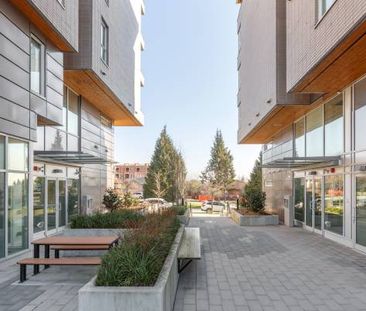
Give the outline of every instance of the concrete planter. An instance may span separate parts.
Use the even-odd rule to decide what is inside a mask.
[[[65,236],[107,236],[116,235],[122,238],[123,238],[124,234],[126,233],[127,229],[74,229],[66,228],[62,234]],[[107,251],[62,251],[61,256],[71,257],[74,256],[78,257],[79,256],[88,256],[86,257],[93,256],[91,257],[97,256],[101,256]]]
[[[187,225],[189,224],[190,216],[190,211],[191,210],[187,209],[184,215],[177,215],[178,220],[182,223],[182,224]]]
[[[235,210],[231,210],[231,217],[234,221],[235,222],[241,226],[260,226],[273,225],[277,225],[279,224],[279,220],[278,215],[243,215],[238,212]]]
[[[103,287],[95,286],[95,277],[88,283],[79,290],[79,311],[98,311],[102,310],[115,311],[169,311],[173,310],[174,303],[179,279],[177,254],[183,237],[184,229],[183,225],[178,232],[171,249],[170,253],[166,259],[161,272],[155,285],[150,287]]]

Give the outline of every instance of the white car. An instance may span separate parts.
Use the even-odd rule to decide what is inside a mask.
[[[202,204],[201,209],[202,211],[206,211],[206,212],[210,210],[213,212],[222,212],[224,210],[225,206],[225,204],[221,202],[217,201],[207,201]]]
[[[145,201],[144,201],[147,205],[152,207],[155,208],[167,208],[172,207],[173,204],[168,202],[164,199],[160,198],[147,198],[149,199],[145,199]]]

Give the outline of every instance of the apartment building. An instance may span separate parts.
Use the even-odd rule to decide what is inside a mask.
[[[285,224],[299,226],[359,250],[366,251],[366,125],[365,121],[366,111],[366,2],[361,0],[258,1],[254,0],[241,1],[238,22],[239,51],[238,60],[239,87],[238,94],[238,112],[239,118],[238,141],[243,144],[262,144],[263,187],[267,195],[267,208],[278,213]]]
[[[113,126],[141,126],[143,122],[140,93],[143,82],[140,58],[144,44],[141,33],[141,16],[144,12],[144,3],[140,0],[107,1],[103,0],[10,0],[0,0],[0,248],[0,260],[20,253],[30,248],[30,241],[39,236],[54,234],[62,230],[69,221],[71,216],[80,213],[89,213],[100,209],[102,196],[106,188],[113,186],[114,136]]]
[[[114,188],[122,191],[127,190],[133,193],[143,193],[143,186],[145,182],[145,177],[147,176],[149,165],[148,163],[141,164],[139,163],[125,163],[123,164],[118,164],[114,166],[114,177],[115,175],[114,184]]]

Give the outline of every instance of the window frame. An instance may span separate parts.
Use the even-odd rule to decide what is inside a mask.
[[[327,9],[325,1],[327,0],[315,0],[315,10],[316,14],[315,24],[315,28],[327,14],[336,2],[338,0],[333,0],[333,1],[329,6]]]
[[[29,61],[30,59],[29,65],[30,73],[29,90],[34,94],[38,96],[44,97],[45,95],[45,46],[43,42],[37,37],[33,34],[31,34],[29,46],[30,48]],[[40,49],[40,69],[39,88],[39,92],[36,91],[32,89],[32,43],[34,42],[39,45]]]
[[[109,27],[104,18],[102,16],[101,21],[101,26],[100,31],[101,29],[100,36],[100,57],[103,63],[108,66],[109,64]],[[105,53],[105,59],[103,56]]]

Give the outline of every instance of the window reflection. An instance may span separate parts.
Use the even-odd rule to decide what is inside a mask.
[[[40,232],[45,230],[45,178],[43,177],[37,177],[34,179],[33,188],[33,232],[35,233]]]
[[[295,123],[295,152],[294,156],[297,157],[305,157],[305,119],[301,119],[301,120]]]
[[[355,150],[362,150],[366,149],[366,137],[364,127],[365,127],[366,113],[366,78],[356,84],[354,88],[354,102],[355,116],[354,114],[355,120]]]
[[[330,176],[325,176],[324,181],[324,229],[341,235],[343,234],[343,223],[344,201],[343,176],[344,175],[334,175]]]
[[[306,153],[308,157],[315,156],[323,156],[323,110],[321,106],[310,113],[308,115],[306,118]]]
[[[68,185],[68,212],[68,220],[69,222],[71,218],[79,213],[79,180],[75,179],[70,179],[67,181]]]
[[[5,173],[0,173],[0,258],[5,257]]]
[[[66,134],[62,131],[61,130],[50,127],[46,127],[46,150],[49,151],[65,151],[66,149]]]
[[[28,180],[26,174],[14,173],[9,173],[8,176],[8,254],[10,255],[25,249],[28,248]]]
[[[294,216],[296,220],[303,222],[305,213],[304,210],[304,194],[305,182],[305,178],[294,178]]]
[[[0,169],[4,169],[5,167],[5,138],[4,136],[0,136]]]
[[[79,99],[78,95],[77,95],[70,90],[69,89],[69,93],[68,114],[68,120],[67,124],[68,128],[68,132],[77,136],[78,135],[79,127]]]
[[[361,245],[366,246],[366,176],[357,176],[356,179],[356,243]]]
[[[28,171],[28,144],[25,142],[16,139],[10,138],[8,140],[8,169],[12,170],[27,171]]]
[[[327,103],[324,107],[325,136],[325,155],[330,156],[339,155],[343,153],[343,104],[342,96],[339,96]]]

